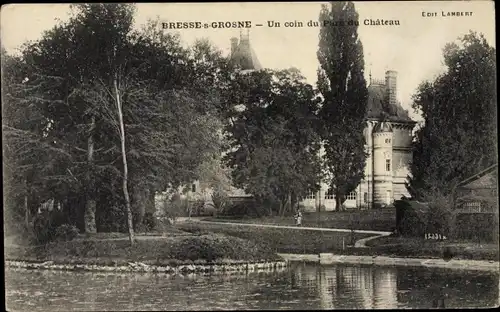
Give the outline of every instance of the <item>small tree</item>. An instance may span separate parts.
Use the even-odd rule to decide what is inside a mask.
[[[455,237],[455,222],[454,203],[450,195],[446,195],[442,192],[438,190],[433,190],[424,193],[423,200],[428,203],[429,209],[425,213],[427,214],[421,219],[425,221],[426,232],[432,231],[431,232],[445,235],[447,237]]]
[[[215,208],[216,213],[222,213],[224,212],[226,208],[230,203],[229,197],[225,191],[219,188],[216,188],[213,192],[211,197]]]
[[[174,194],[171,199],[164,199],[163,206],[164,216],[172,220],[172,223],[175,224],[176,220],[180,217],[185,215],[189,208],[189,203],[187,199],[182,199],[179,194]]]

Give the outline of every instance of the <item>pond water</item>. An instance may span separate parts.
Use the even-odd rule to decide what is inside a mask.
[[[278,272],[228,276],[168,276],[163,274],[103,273],[25,270],[6,269],[6,305],[8,311],[89,311],[160,310],[281,309],[354,309],[403,308],[462,307],[492,307],[499,304],[499,273],[491,273],[423,268],[335,265],[325,266],[293,262],[290,267]]]

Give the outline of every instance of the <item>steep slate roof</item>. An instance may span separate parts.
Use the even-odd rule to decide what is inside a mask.
[[[378,119],[382,118],[389,121],[395,121],[410,122],[412,121],[408,114],[408,112],[402,107],[400,103],[395,104],[389,104],[386,98],[386,89],[385,85],[376,83],[378,84],[369,84],[368,89],[367,118],[373,118]]]
[[[241,37],[240,41],[231,57],[231,62],[240,66],[244,70],[261,70],[262,67],[255,53],[250,44],[248,35],[244,37]]]

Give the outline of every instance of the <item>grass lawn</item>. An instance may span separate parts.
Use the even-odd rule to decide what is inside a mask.
[[[472,243],[453,241],[441,242],[419,239],[404,238],[392,236],[378,238],[367,242],[367,248],[356,248],[346,245],[351,245],[353,241],[374,235],[369,234],[334,232],[326,232],[309,230],[266,228],[252,227],[241,225],[209,224],[189,222],[176,225],[179,229],[195,233],[222,233],[250,240],[261,246],[267,246],[277,253],[317,254],[322,252],[347,255],[359,255],[416,258],[443,258],[445,248],[449,246],[453,259],[488,260],[499,260],[498,246],[494,244],[485,244],[481,245]],[[342,240],[344,240],[346,246],[343,249]]]
[[[396,213],[394,208],[387,208],[386,209],[368,210],[361,211],[357,210],[341,212],[320,212],[319,214],[314,212],[307,212],[303,214],[303,226],[310,227],[316,227],[363,230],[388,231],[392,231],[396,223]],[[225,222],[250,223],[268,224],[283,225],[294,225],[295,221],[292,216],[282,217],[268,217],[254,218],[246,217],[240,218],[228,216],[221,216],[216,218],[206,218],[202,220]]]
[[[25,246],[13,245],[5,247],[5,259],[10,260],[39,261],[53,261],[57,263],[75,263],[108,265],[123,264],[134,261],[139,261],[149,264],[174,264],[178,262],[185,263],[186,261],[217,262],[225,259],[255,261],[280,259],[273,250],[268,247],[259,245],[251,241],[222,234],[195,234],[184,232],[176,228],[172,228],[161,236],[138,236],[134,247],[130,247],[127,234],[119,233],[100,233],[88,235],[81,235],[75,239],[68,241],[56,241],[45,245],[35,246]]]
[[[365,234],[345,232],[326,232],[310,230],[269,228],[252,227],[241,225],[215,224],[207,224],[201,223],[189,222],[177,224],[177,228],[194,233],[221,233],[240,238],[255,242],[256,244],[270,248],[274,251],[280,253],[301,253],[306,254],[338,251],[340,254],[343,250],[343,241],[345,246],[352,244],[357,240],[373,235]]]
[[[397,255],[407,257],[443,257],[443,251],[447,248],[451,251],[452,257],[456,259],[487,260],[499,261],[499,249],[498,244],[481,244],[472,242],[456,241],[453,240],[441,241],[426,240],[422,238],[409,238],[393,236],[378,238],[367,242],[368,250],[372,250],[373,252],[388,255]]]

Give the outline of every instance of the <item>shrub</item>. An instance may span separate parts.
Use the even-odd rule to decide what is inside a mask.
[[[171,250],[173,258],[178,259],[215,261],[214,260],[227,258],[236,260],[245,259],[252,259],[267,258],[274,256],[274,252],[269,248],[244,239],[218,234],[211,234],[194,237],[188,237],[175,243]]]
[[[447,196],[444,195],[439,192],[435,192],[427,194],[424,198],[429,202],[429,208],[427,213],[424,219],[426,224],[425,233],[432,233],[443,234],[448,237],[454,236],[455,231],[454,226],[455,223],[453,209],[453,200]]]
[[[37,242],[41,244],[45,244],[49,242],[52,238],[51,231],[50,217],[48,213],[43,213],[35,216],[33,224],[33,228],[35,236]]]
[[[45,210],[43,212],[36,215],[33,220],[33,233],[35,237],[35,241],[41,244],[45,244],[51,241],[55,238],[56,233],[56,229],[60,226],[68,223],[67,219],[65,215],[62,211],[56,210],[49,211]]]
[[[157,222],[156,218],[153,213],[149,212],[146,212],[143,218],[143,224],[146,232],[148,232],[153,230],[156,228]]]
[[[426,205],[412,201],[402,200],[397,200],[394,204],[396,208],[396,230],[400,235],[408,237],[421,237],[425,234],[426,224],[426,212],[428,209]],[[418,211],[422,209],[426,209],[423,213]]]
[[[204,210],[205,202],[202,200],[194,200],[196,201],[188,202],[188,205],[190,205],[189,209],[190,208],[192,212],[192,215],[196,216],[200,216],[203,212]]]
[[[187,199],[181,199],[179,195],[175,194],[170,200],[165,200],[163,204],[164,216],[175,221],[178,217],[185,216],[190,208],[191,208]]]
[[[112,203],[109,205],[103,206],[103,209],[97,209],[96,213],[97,232],[119,232],[126,233],[128,229],[127,223],[127,219],[124,207],[118,203]]]
[[[66,224],[63,224],[55,229],[55,232],[54,237],[56,240],[67,241],[74,240],[72,239],[76,238],[79,233],[79,231],[75,226]]]
[[[255,213],[255,203],[252,201],[241,201],[239,202],[234,202],[228,205],[223,214],[228,216],[241,217],[245,216],[254,215]]]
[[[230,200],[226,193],[223,191],[219,190],[215,190],[212,195],[211,197],[215,208],[217,213],[221,213],[223,214],[226,207],[230,204]]]

